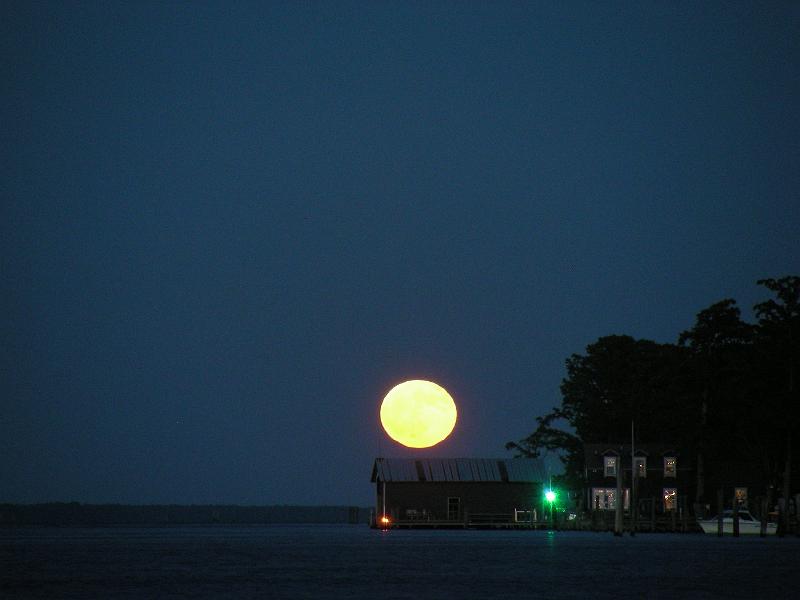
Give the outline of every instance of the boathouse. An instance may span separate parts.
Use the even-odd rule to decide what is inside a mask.
[[[431,458],[411,459],[377,458],[373,466],[371,479],[376,491],[375,519],[378,525],[383,518],[384,524],[394,527],[467,527],[486,525],[510,526],[535,520],[536,508],[541,509],[542,486],[545,476],[544,465],[539,459]]]

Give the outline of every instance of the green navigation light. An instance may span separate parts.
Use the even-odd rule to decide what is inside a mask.
[[[556,493],[552,490],[547,490],[545,494],[545,498],[549,503],[553,503],[555,501],[556,497]]]

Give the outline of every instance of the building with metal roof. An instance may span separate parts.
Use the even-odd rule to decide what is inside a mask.
[[[538,459],[519,458],[507,459],[463,458],[424,458],[416,459],[376,458],[373,466],[371,480],[376,486],[375,522],[379,525],[381,520],[392,526],[421,527],[466,527],[484,524],[512,524],[532,521],[536,509],[541,503],[542,485],[547,476],[543,462]]]

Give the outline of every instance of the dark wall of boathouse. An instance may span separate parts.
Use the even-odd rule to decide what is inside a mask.
[[[543,470],[541,461],[533,459],[379,459],[374,463],[372,478],[376,493],[375,515],[386,516],[393,522],[463,522],[490,516],[494,519],[513,521],[518,513],[535,510],[541,503]]]
[[[537,483],[450,482],[427,482],[424,486],[411,482],[386,482],[387,512],[393,521],[402,520],[426,519],[438,521],[453,520],[460,521],[470,516],[506,514],[510,519],[515,510],[524,511],[535,509],[538,499],[541,495],[541,484]],[[378,506],[382,506],[382,489],[377,492]]]

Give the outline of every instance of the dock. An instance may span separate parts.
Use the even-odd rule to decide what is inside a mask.
[[[520,513],[516,511],[512,513],[466,513],[459,519],[414,518],[410,519],[389,519],[388,523],[383,524],[376,522],[375,515],[371,515],[370,527],[382,529],[460,529],[483,530],[548,530],[614,532],[615,515],[613,511],[594,511],[577,514],[570,512],[555,512],[552,518],[536,518],[536,513],[532,516],[529,510],[524,512],[528,518],[520,518]],[[626,511],[623,517],[623,531],[630,532],[635,524],[635,531],[643,533],[703,533],[695,517],[688,511],[673,511],[657,512],[652,508],[649,512],[639,512],[633,524],[630,512]]]

